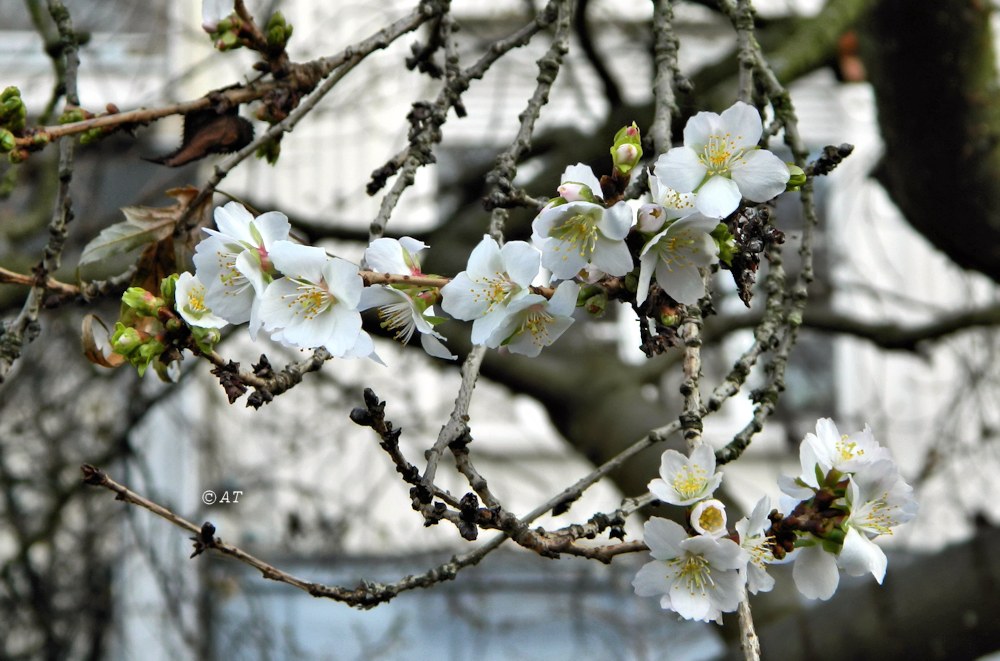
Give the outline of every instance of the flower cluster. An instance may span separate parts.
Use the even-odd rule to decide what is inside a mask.
[[[852,434],[841,434],[831,419],[817,421],[816,434],[808,434],[800,447],[801,474],[795,478],[784,478],[779,484],[789,500],[785,507],[789,513],[778,524],[779,538],[787,548],[789,542],[787,530],[800,531],[794,544],[796,554],[793,575],[798,589],[809,598],[830,599],[839,584],[839,568],[855,577],[870,573],[881,585],[887,564],[885,553],[871,540],[880,535],[891,535],[893,528],[914,518],[918,510],[912,488],[903,479],[888,450],[876,442],[869,427]]]
[[[566,168],[556,196],[533,221],[533,242],[542,252],[542,264],[556,279],[571,279],[582,275],[591,281],[604,275],[624,276],[636,266],[625,239],[633,227],[642,235],[636,304],[645,303],[653,277],[661,289],[680,304],[693,304],[705,295],[704,271],[726,256],[731,239],[722,221],[737,209],[742,199],[764,203],[784,191],[790,179],[790,168],[771,152],[756,147],[763,133],[761,117],[755,108],[739,101],[720,115],[703,111],[690,119],[684,131],[684,145],[671,149],[657,159],[650,177],[651,202],[640,207],[637,215],[620,199],[609,205],[601,182],[583,163]],[[626,180],[642,153],[638,146],[638,131],[634,125],[619,131],[612,151],[615,167],[609,188],[613,190],[615,181]]]
[[[455,319],[472,321],[471,343],[534,357],[560,337],[572,323],[578,304],[599,315],[608,299],[598,283],[607,276],[622,278],[628,288],[638,283],[634,300],[639,306],[647,300],[653,279],[676,303],[693,304],[705,295],[705,270],[730,254],[732,239],[722,221],[744,198],[762,202],[783,191],[789,179],[789,168],[770,152],[756,148],[763,129],[760,116],[755,108],[739,102],[720,115],[699,112],[687,125],[684,144],[659,157],[649,182],[653,201],[636,210],[623,200],[625,187],[643,157],[639,129],[634,123],[617,131],[611,151],[613,172],[600,181],[589,167],[579,163],[564,170],[557,195],[544,206],[532,223],[532,242],[513,241],[503,245],[486,235],[469,257],[466,269],[450,280],[422,273],[419,258],[428,245],[410,237],[374,240],[365,252],[368,286],[358,265],[291,240],[288,218],[274,210],[255,216],[235,201],[215,210],[216,229],[209,229],[194,253],[195,274],[181,273],[171,311],[192,328],[217,329],[227,324],[248,323],[251,339],[264,330],[273,340],[297,348],[325,347],[334,357],[376,357],[372,338],[363,330],[361,312],[375,308],[382,327],[406,343],[416,334],[428,355],[455,360],[435,326],[444,320],[433,313],[436,304]],[[223,18],[225,3],[206,3],[206,26]],[[625,240],[634,232],[641,236],[641,242]]]
[[[910,486],[903,480],[887,449],[876,443],[870,429],[842,436],[830,419],[820,419],[815,434],[807,434],[800,448],[802,474],[797,478],[782,478],[781,487],[792,500],[786,503],[787,515],[772,510],[766,496],[757,503],[750,515],[735,523],[735,532],[728,532],[725,505],[711,497],[721,483],[722,475],[717,473],[714,452],[706,445],[699,446],[688,457],[669,449],[661,457],[660,477],[649,482],[649,491],[662,503],[687,507],[687,527],[670,520],[652,518],[644,525],[644,537],[653,559],[641,568],[632,583],[639,596],[659,596],[661,607],[690,620],[721,621],[722,613],[735,611],[745,589],[753,594],[771,590],[775,582],[766,569],[768,564],[787,558],[794,561],[793,574],[797,587],[806,597],[828,599],[837,588],[840,568],[852,575],[872,574],[880,584],[886,571],[886,554],[871,540],[914,518],[917,508]]]

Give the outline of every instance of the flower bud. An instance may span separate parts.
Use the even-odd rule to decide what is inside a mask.
[[[595,197],[590,187],[580,183],[574,182],[565,182],[557,188],[559,196],[567,202],[584,201],[594,203],[596,202]]]
[[[637,216],[637,226],[639,231],[652,234],[660,231],[665,223],[666,217],[665,209],[661,205],[655,204],[645,204],[639,210]]]
[[[135,351],[144,343],[148,336],[134,328],[126,326],[120,322],[116,322],[115,331],[109,341],[111,347],[114,352],[120,355],[127,357]]]
[[[122,296],[122,303],[142,315],[156,317],[160,308],[166,305],[165,300],[140,287],[131,287],[126,290]]]
[[[0,152],[5,153],[10,152],[16,148],[16,140],[14,135],[8,130],[4,129],[0,129]]]
[[[623,127],[616,133],[611,151],[614,166],[618,172],[625,175],[629,174],[632,169],[637,166],[642,156],[640,132],[634,121],[630,126]]]
[[[786,191],[797,191],[806,183],[807,177],[805,173],[801,168],[794,164],[786,163],[790,174],[790,177],[786,185]]]

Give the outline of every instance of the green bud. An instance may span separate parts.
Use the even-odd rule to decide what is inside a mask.
[[[74,108],[63,112],[58,119],[58,124],[67,124],[82,121],[86,118],[85,117],[83,110],[78,108]]]
[[[274,140],[268,140],[259,146],[256,151],[255,156],[259,159],[265,159],[271,166],[276,164],[280,155],[281,149],[280,143]]]
[[[46,133],[37,133],[31,137],[32,143],[34,145],[40,147],[47,145],[50,141],[50,136]]]
[[[637,166],[642,156],[641,139],[638,126],[634,122],[629,126],[624,127],[616,133],[613,145],[610,150],[615,168],[622,174],[628,175],[633,168]]]
[[[293,27],[287,23],[281,12],[277,10],[270,18],[265,28],[266,37],[269,48],[279,51],[284,49],[293,32]]]
[[[116,322],[115,331],[109,341],[113,351],[118,354],[127,357],[146,341],[142,333],[133,327],[126,326],[121,322]]]
[[[8,130],[4,129],[0,129],[0,152],[5,153],[10,152],[16,148],[16,137]]]
[[[787,163],[790,175],[789,180],[786,185],[786,191],[797,191],[807,182],[807,177],[804,171],[796,165],[791,163]]]
[[[221,333],[219,329],[215,329],[196,327],[191,327],[192,336],[200,351],[204,353],[211,353],[216,345],[221,341]]]
[[[80,145],[88,145],[104,137],[105,133],[103,129],[99,128],[93,128],[95,129],[90,129],[82,133],[80,137]]]
[[[220,50],[229,50],[234,49],[240,46],[240,42],[237,33],[230,31],[224,33],[216,43],[216,47]]]
[[[0,94],[0,103],[3,103],[7,101],[12,98],[20,98],[20,90],[15,86],[7,86]]]
[[[168,301],[173,301],[175,298],[176,284],[179,274],[175,273],[167,276],[161,280],[160,287],[160,292],[163,298]]]
[[[659,316],[659,323],[665,327],[672,327],[676,325],[679,321],[679,317],[670,313],[662,312]]]
[[[133,309],[141,315],[155,317],[158,315],[158,310],[166,305],[165,300],[140,287],[131,287],[126,290],[122,296],[122,303],[126,306]]]
[[[11,151],[8,155],[9,162],[12,164],[18,164],[25,161],[29,156],[29,152],[25,149],[16,149]]]
[[[736,255],[737,251],[735,240],[725,223],[719,223],[710,235],[716,243],[719,249],[719,260],[726,265],[731,265],[732,258]]]

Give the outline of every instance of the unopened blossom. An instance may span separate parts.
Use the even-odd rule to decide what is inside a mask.
[[[771,152],[757,147],[763,131],[760,114],[754,107],[739,101],[720,115],[712,112],[700,112],[688,120],[684,133],[684,145],[670,150],[658,158],[655,164],[655,176],[662,184],[681,192],[697,192],[696,207],[704,215],[715,218],[723,218],[736,210],[742,197],[757,202],[765,202],[784,191],[790,175],[787,166]]]
[[[560,188],[560,197],[553,200],[541,211],[532,224],[532,239],[542,252],[542,264],[558,279],[571,279],[588,265],[609,275],[624,275],[633,269],[633,261],[624,240],[633,223],[633,211],[623,202],[619,202],[607,210],[604,206],[599,182],[589,167],[577,163],[564,171]]]
[[[361,296],[360,311],[376,308],[382,327],[394,332],[394,338],[407,344],[415,331],[419,333],[422,347],[431,356],[451,360],[456,358],[443,344],[444,337],[433,329],[435,319],[432,304],[437,290],[399,284],[401,285],[378,285],[365,288]],[[423,276],[418,255],[427,248],[426,244],[409,236],[398,239],[382,238],[374,240],[365,251],[365,260],[369,267],[376,272],[400,275]]]
[[[769,498],[765,496],[756,504],[749,517],[742,518],[734,525],[739,537],[740,546],[747,552],[749,559],[746,569],[747,589],[752,594],[770,591],[774,585],[774,578],[769,575],[766,570],[767,565],[774,561],[773,551],[770,540],[766,534],[770,524],[768,516],[771,510]]]
[[[299,245],[288,241],[279,241],[273,245],[270,256],[275,266],[285,277],[274,280],[267,288],[262,298],[260,313],[264,328],[271,333],[272,339],[287,345],[303,348],[325,347],[332,355],[339,357],[369,355],[373,348],[370,336],[362,330],[361,316],[358,310],[363,284],[356,265],[339,258],[329,256],[320,248]]]
[[[528,294],[511,303],[508,307],[506,315],[484,344],[492,348],[506,347],[510,352],[533,357],[538,356],[542,349],[556,341],[574,321],[572,315],[575,308],[580,286],[570,281],[564,281],[558,285],[550,300],[539,294]]]
[[[666,450],[661,456],[660,477],[652,480],[648,485],[649,491],[657,498],[665,503],[682,506],[692,504],[710,497],[721,482],[722,474],[715,471],[716,465],[714,451],[708,445],[702,444],[693,450],[689,457],[671,449]]]
[[[184,272],[178,276],[175,287],[175,308],[185,322],[191,326],[203,328],[221,328],[229,324],[226,320],[212,313],[205,303],[206,287],[191,272]]]
[[[691,526],[698,534],[714,537],[720,537],[727,534],[727,518],[724,504],[720,501],[715,499],[709,499],[698,502],[692,510],[689,518]]]
[[[278,241],[287,240],[291,228],[284,213],[273,211],[262,214],[256,218],[239,203],[232,202],[215,209],[214,216],[218,230],[204,229],[210,236],[197,244],[194,260],[197,278],[207,287],[205,301],[215,314],[233,324],[250,322],[250,334],[254,339],[261,324],[258,314],[259,298],[274,277],[274,267],[269,255],[272,246]]]
[[[744,581],[739,572],[745,568],[749,556],[733,540],[699,535],[691,538],[678,523],[660,518],[651,518],[644,525],[644,541],[649,547],[653,560],[642,567],[631,582],[638,596],[660,596],[661,608],[674,611],[686,619],[705,621],[721,621],[722,613],[736,611],[742,595]]]
[[[471,253],[466,270],[459,273],[441,290],[441,308],[456,319],[473,321],[471,336],[473,344],[481,345],[485,343],[508,314],[508,305],[530,293],[529,287],[539,272],[541,255],[537,249],[524,241],[510,241],[502,247],[491,236],[485,235],[482,240]]]
[[[702,270],[717,262],[719,254],[718,246],[710,234],[718,224],[718,220],[696,213],[668,223],[665,228],[647,241],[640,253],[640,269],[636,299],[639,305],[646,300],[652,278],[655,273],[657,285],[676,301],[683,304],[694,304],[705,295],[706,288]]]
[[[696,213],[695,202],[696,196],[692,193],[681,193],[664,185],[651,172],[648,180],[652,202],[641,207],[637,215],[637,226],[640,231],[647,234],[653,234],[660,231],[666,222]]]

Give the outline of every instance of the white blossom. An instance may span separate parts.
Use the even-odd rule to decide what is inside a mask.
[[[364,289],[359,307],[361,311],[376,307],[383,328],[394,331],[394,338],[407,344],[415,331],[419,333],[422,347],[429,355],[448,360],[454,360],[457,356],[450,353],[443,343],[446,338],[434,330],[434,311],[431,302],[436,296],[436,289],[429,290],[416,286],[401,285],[371,286]],[[427,248],[426,244],[411,237],[403,237],[399,239],[383,238],[374,240],[365,251],[365,261],[371,269],[377,272],[399,275],[423,276],[418,255]]]
[[[271,333],[272,339],[287,345],[303,348],[325,347],[331,354],[338,357],[371,355],[373,348],[371,338],[362,329],[361,317],[358,310],[363,284],[356,265],[339,258],[329,256],[320,248],[299,245],[288,241],[277,241],[269,254],[275,266],[285,277],[277,279],[268,286],[262,298],[260,313],[264,328]]]
[[[684,193],[697,192],[696,208],[708,217],[723,218],[737,209],[742,196],[754,202],[764,202],[783,192],[790,176],[788,168],[779,158],[769,151],[757,148],[763,129],[759,112],[752,106],[738,101],[720,115],[712,112],[699,112],[688,121],[684,131],[684,146],[671,149],[656,160],[655,174],[660,183]]]
[[[655,272],[657,284],[678,303],[695,304],[705,293],[705,281],[700,270],[718,262],[718,246],[710,235],[719,221],[697,213],[669,222],[664,229],[647,241],[640,253],[640,269],[637,293],[637,304],[646,301],[651,280]]]
[[[214,215],[218,230],[204,229],[210,236],[197,245],[194,257],[197,278],[206,285],[205,302],[214,313],[230,323],[238,324],[250,321],[250,334],[254,339],[261,325],[258,313],[261,296],[273,278],[274,268],[270,256],[271,247],[277,242],[288,239],[290,228],[286,215],[273,211],[262,214],[256,218],[239,203],[231,202],[216,209]]]
[[[532,222],[532,241],[542,250],[542,264],[558,279],[572,279],[588,265],[610,275],[621,276],[632,270],[634,263],[624,240],[633,224],[633,212],[625,202],[619,202],[606,210],[600,196],[600,185],[590,168],[579,163],[566,169],[563,174],[559,197],[548,204]]]
[[[470,255],[466,270],[459,273],[441,290],[442,309],[457,319],[473,321],[471,340],[476,345],[484,345],[507,315],[509,305],[530,293],[529,287],[539,272],[541,255],[537,249],[524,241],[510,241],[502,247],[491,237],[486,234]]]
[[[574,321],[572,317],[580,287],[572,281],[564,281],[558,285],[550,300],[539,294],[529,294],[518,299],[508,306],[506,316],[485,342],[486,346],[493,348],[506,347],[510,352],[533,357],[538,356],[542,349],[556,341]]]
[[[686,619],[705,621],[721,621],[722,613],[736,611],[742,594],[743,580],[739,572],[745,568],[748,558],[746,552],[730,539],[705,536],[689,537],[682,527],[675,522],[660,518],[652,518],[644,524],[644,540],[649,547],[653,560],[642,567],[631,582],[638,596],[660,596],[660,604],[663,609],[673,610]]]
[[[715,499],[709,499],[698,502],[692,509],[689,519],[691,526],[698,534],[714,537],[720,537],[727,534],[727,517],[724,504],[720,501]]]
[[[660,477],[652,480],[648,486],[650,492],[662,502],[675,505],[689,505],[710,497],[721,482],[722,474],[715,471],[716,465],[714,452],[710,446],[701,444],[688,457],[672,449],[667,450],[661,455]]]
[[[747,588],[750,593],[767,592],[773,588],[775,579],[767,573],[766,566],[774,561],[773,551],[769,539],[766,534],[770,523],[768,516],[771,510],[769,498],[765,496],[756,504],[749,517],[742,518],[734,525],[740,539],[740,546],[747,552],[749,559],[746,569]]]
[[[189,272],[184,272],[178,276],[175,287],[175,307],[177,311],[188,325],[204,328],[221,328],[229,324],[226,320],[212,313],[205,303],[206,288],[204,284]]]

